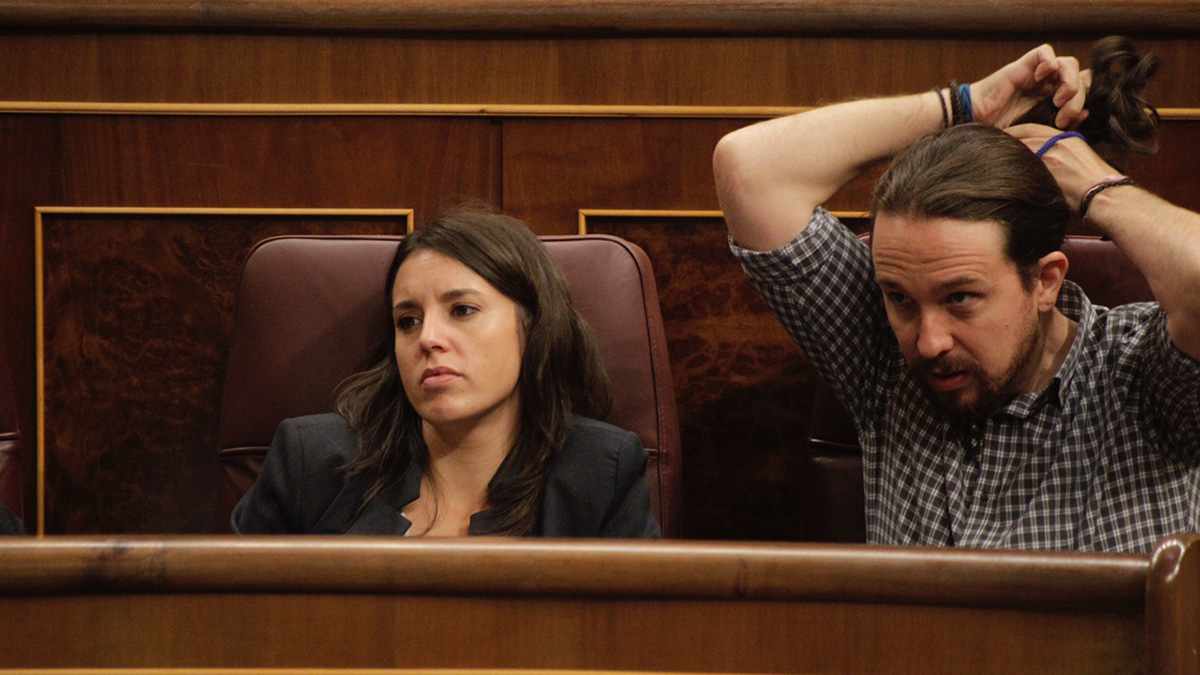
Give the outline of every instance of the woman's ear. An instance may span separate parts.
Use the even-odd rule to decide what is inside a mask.
[[[1054,251],[1041,258],[1038,262],[1038,267],[1034,289],[1039,312],[1049,311],[1055,307],[1069,266],[1068,258],[1060,251]]]

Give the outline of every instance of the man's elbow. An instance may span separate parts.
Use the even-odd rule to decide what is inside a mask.
[[[747,170],[753,163],[748,161],[751,153],[743,130],[737,130],[726,135],[719,140],[713,152],[713,172],[719,199],[723,208],[728,209],[729,205],[744,193],[748,184],[753,184],[753,180],[747,174]]]

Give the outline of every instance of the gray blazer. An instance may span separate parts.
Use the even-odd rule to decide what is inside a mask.
[[[331,413],[288,419],[279,425],[257,480],[233,510],[232,527],[235,533],[324,534],[406,534],[411,524],[401,513],[419,494],[421,470],[414,461],[403,476],[364,506],[361,501],[372,480],[363,475],[349,476],[343,467],[356,455],[356,436],[342,417]],[[590,537],[637,538],[660,537],[660,528],[650,508],[649,490],[645,475],[647,456],[636,434],[596,420],[574,416],[566,445],[548,467],[540,517],[534,535],[546,537]],[[472,515],[470,527],[472,534],[487,527],[498,515],[491,509]]]

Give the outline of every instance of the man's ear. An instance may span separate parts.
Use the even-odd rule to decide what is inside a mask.
[[[1041,258],[1038,262],[1033,289],[1038,306],[1038,312],[1050,311],[1056,304],[1069,264],[1067,257],[1060,251],[1054,251]]]

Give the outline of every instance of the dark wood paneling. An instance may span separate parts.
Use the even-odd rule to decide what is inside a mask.
[[[504,123],[504,206],[508,213],[560,234],[576,232],[579,209],[718,209],[711,164],[712,151],[721,136],[747,123],[737,120],[563,119],[509,120]]]
[[[259,237],[290,231],[379,232],[376,226],[345,222],[330,229],[292,222],[123,223],[58,220],[47,227],[47,324],[57,331],[49,346],[49,445],[51,531],[201,531],[209,529],[215,442],[216,408],[240,255]],[[463,198],[499,203],[499,126],[487,120],[458,118],[153,117],[153,116],[4,117],[10,166],[29,166],[27,173],[8,170],[10,188],[2,196],[5,269],[6,321],[27,446],[28,496],[34,494],[35,400],[32,285],[34,210],[35,206],[414,208],[422,219]]]
[[[417,209],[417,219],[429,217],[455,195],[495,202],[498,182],[492,135],[499,132],[488,120],[464,118],[143,116],[92,115],[63,117],[59,174],[64,204],[74,205],[359,208],[408,206]]]
[[[15,34],[0,38],[0,101],[81,101],[207,103],[368,103],[750,106],[807,106],[870,95],[921,91],[953,79],[967,81],[984,76],[1047,39],[1061,51],[1086,61],[1090,42],[1051,34],[982,40],[947,40],[862,38],[713,37],[572,40],[563,38],[531,39],[442,40],[416,37],[401,39],[377,36],[133,34]],[[1192,40],[1139,39],[1138,46],[1161,55],[1163,65],[1151,89],[1152,100],[1161,107],[1200,107],[1200,88],[1193,86],[1200,74]]]
[[[239,538],[97,539],[76,537],[32,542],[0,542],[0,631],[26,635],[0,652],[0,667],[252,667],[569,668],[587,670],[742,673],[1084,673],[1171,672],[1183,655],[1146,650],[1145,622],[1149,614],[1175,635],[1192,617],[1167,614],[1197,580],[1195,565],[1163,566],[1150,575],[1146,556],[787,545],[655,542],[437,541],[368,537]],[[1181,556],[1198,541],[1193,537],[1163,543]],[[1180,636],[1181,651],[1195,647],[1196,636]]]
[[[684,537],[703,539],[807,539],[800,495],[806,464],[805,450],[815,373],[754,289],[728,250],[724,222],[718,218],[616,217],[588,217],[588,231],[618,235],[642,246],[654,264],[677,397],[684,464]]]
[[[33,243],[34,205],[59,201],[57,162],[59,118],[47,116],[22,116],[0,115],[0,197],[0,339],[6,340],[6,352],[15,388],[19,425],[23,435],[22,453],[25,472],[25,512],[28,517],[36,513],[33,477],[35,469],[33,449],[35,445],[35,345],[33,327],[35,301]]]
[[[473,197],[504,206],[543,234],[575,232],[578,209],[716,209],[710,165],[712,147],[723,134],[767,114],[753,107],[815,105],[854,97],[925,90],[934,84],[980,77],[1044,40],[1064,51],[1085,56],[1095,22],[1129,29],[1142,48],[1164,58],[1150,98],[1162,108],[1200,107],[1200,57],[1187,21],[1197,10],[1168,2],[1097,4],[1076,0],[1050,6],[957,0],[948,6],[895,0],[860,3],[661,0],[634,7],[627,3],[563,2],[521,11],[516,3],[326,0],[317,4],[150,0],[86,4],[57,2],[0,4],[0,110],[57,101],[126,104],[394,104],[692,106],[706,118],[580,118],[564,107],[554,119],[487,117],[97,115],[0,113],[0,312],[19,393],[20,420],[32,448],[34,425],[33,207],[41,205],[135,206],[414,207],[418,222],[460,197]],[[748,459],[739,476],[753,485],[772,485],[763,504],[721,512],[706,493],[724,469],[716,450],[691,461],[684,480],[690,501],[705,513],[687,517],[697,535],[779,538],[797,534],[789,515],[761,515],[789,497],[780,486],[799,470],[785,458]],[[1129,171],[1147,186],[1188,207],[1200,207],[1191,178],[1200,172],[1200,122],[1170,122],[1159,158],[1134,161]],[[719,225],[706,225],[669,241],[656,239],[678,222],[632,231],[671,269],[724,254]],[[871,181],[864,178],[840,193],[828,206],[851,211],[867,208]],[[685,307],[695,302],[696,275],[682,272],[662,284]],[[681,338],[676,372],[698,379],[704,370]],[[891,34],[864,32],[833,37],[821,23],[849,31],[879,21]],[[515,30],[472,35],[442,32],[471,27],[472,20]],[[773,523],[761,533],[738,518]],[[732,501],[756,501],[745,491],[726,495]],[[696,21],[700,16],[723,35],[708,34]],[[1051,28],[1069,16],[1070,32]],[[584,39],[561,28],[591,31]],[[679,335],[703,332],[698,322]],[[704,392],[716,402],[728,393]],[[960,32],[937,35],[938,25]],[[429,32],[395,34],[406,27]],[[971,33],[973,24],[994,32]]]
[[[45,220],[45,359],[46,533],[159,532],[208,532],[213,526],[218,483],[217,428],[221,390],[241,264],[252,244],[277,234],[404,233],[405,218],[319,219],[256,216],[165,218],[59,216]]]
[[[1027,32],[1034,29],[1059,34],[1126,31],[1187,34],[1200,30],[1200,12],[1189,3],[1166,0],[1060,0],[1052,4],[1029,0],[947,0],[934,4],[913,0],[859,0],[849,7],[837,0],[642,0],[636,3],[598,0],[557,0],[531,5],[520,0],[92,0],[86,3],[42,0],[5,3],[0,25],[47,27],[63,26],[301,31],[312,30],[423,32],[626,34],[666,33],[779,33],[854,34],[863,32],[893,34],[910,32],[928,35],[994,35],[1000,32]]]

